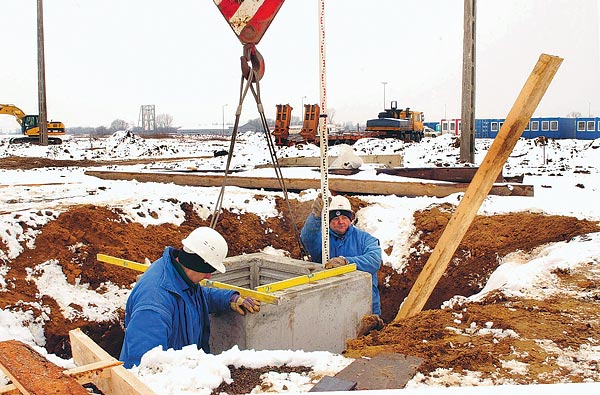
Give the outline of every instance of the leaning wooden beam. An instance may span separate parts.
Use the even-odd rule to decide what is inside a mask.
[[[350,193],[376,195],[420,196],[443,197],[459,192],[466,192],[468,183],[424,182],[405,182],[349,179],[330,177],[329,182],[329,189],[341,193]],[[88,175],[111,180],[136,180],[140,182],[148,182],[171,183],[179,185],[211,187],[221,187],[223,180],[223,175],[207,175],[166,172],[135,172],[113,171],[99,171],[91,170],[84,173]],[[227,185],[255,189],[280,190],[280,184],[276,177],[249,177],[227,176]],[[490,189],[489,194],[505,196],[533,196],[533,186],[518,184],[497,184]],[[287,191],[297,191],[320,188],[320,179],[293,178],[285,178]]]
[[[457,248],[471,224],[485,198],[517,142],[562,62],[561,58],[542,54],[516,100],[503,125],[463,197],[455,212],[451,217],[433,251],[407,297],[401,305],[394,321],[413,316],[421,311],[448,265]]]
[[[122,366],[117,366],[110,369],[110,376],[107,378],[97,378],[94,383],[104,394],[111,395],[156,395],[151,389],[142,382],[134,375]],[[79,329],[69,330],[69,337],[74,361],[76,365],[85,365],[99,361],[116,360]]]
[[[13,385],[23,394],[45,394],[54,393],[58,394],[89,395],[89,392],[73,378],[66,375],[61,368],[49,361],[30,346],[17,340],[9,340],[0,342],[0,368],[12,382]]]

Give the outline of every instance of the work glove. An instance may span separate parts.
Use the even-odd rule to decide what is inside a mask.
[[[343,256],[339,256],[339,257],[332,258],[328,260],[328,261],[325,265],[325,269],[330,269],[342,266],[348,264],[348,260],[344,257]]]
[[[260,311],[260,305],[261,305],[260,301],[250,297],[243,297],[238,294],[233,294],[230,300],[230,309],[242,315],[246,315],[246,312],[253,313]]]
[[[319,193],[317,197],[314,200],[312,204],[311,209],[312,213],[317,217],[321,217],[321,215],[324,203],[323,202],[322,195]]]

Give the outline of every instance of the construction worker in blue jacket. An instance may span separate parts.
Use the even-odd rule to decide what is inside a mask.
[[[342,266],[354,262],[359,270],[370,273],[372,277],[372,313],[378,316],[381,315],[380,299],[377,274],[382,262],[382,253],[379,240],[365,231],[357,228],[353,225],[354,215],[349,201],[345,196],[337,195],[332,197],[329,207],[330,260],[324,265],[326,269]],[[301,239],[313,261],[321,264],[322,258],[322,242],[321,219],[323,203],[320,193],[312,204],[311,212],[307,218],[301,232]]]
[[[191,232],[182,242],[183,248],[166,247],[161,258],[155,261],[141,277],[133,289],[126,303],[125,320],[125,335],[120,357],[126,369],[139,364],[142,357],[146,352],[160,345],[163,350],[172,349],[178,350],[188,345],[195,344],[209,354],[210,321],[209,314],[230,309],[243,315],[247,312],[254,313],[260,311],[260,302],[252,298],[242,297],[235,291],[204,287],[199,285],[200,280],[211,278],[211,273],[218,271],[222,273],[226,271],[223,261],[227,257],[228,247],[226,241],[217,231],[208,227],[200,227]]]

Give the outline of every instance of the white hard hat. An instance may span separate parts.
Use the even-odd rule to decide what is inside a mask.
[[[345,197],[340,195],[337,195],[332,197],[329,208],[330,211],[339,210],[341,210],[352,211],[351,205],[349,200]]]
[[[207,263],[213,267],[218,271],[222,273],[226,271],[223,261],[226,257],[228,252],[228,246],[226,241],[221,234],[209,227],[199,227],[190,233],[182,242],[185,251],[189,253],[193,253],[201,257]]]
[[[329,208],[330,220],[338,216],[343,215],[347,217],[352,221],[354,217],[351,206],[350,202],[345,196],[337,195],[332,197]]]

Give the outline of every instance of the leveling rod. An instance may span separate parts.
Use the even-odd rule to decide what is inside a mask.
[[[201,286],[232,290],[239,292],[241,296],[248,296],[265,303],[277,305],[279,301],[278,297],[263,292],[250,290],[246,288],[239,287],[211,280],[202,280],[200,283]],[[150,266],[148,265],[111,256],[103,254],[97,254],[97,260],[103,262],[118,266],[135,270],[141,272],[145,272]]]

